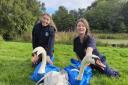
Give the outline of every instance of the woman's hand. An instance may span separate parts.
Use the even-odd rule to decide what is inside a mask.
[[[100,62],[102,61],[98,59],[97,58],[96,63],[103,71],[105,66],[106,67],[102,62]]]
[[[51,61],[50,56],[46,56],[48,57],[46,59],[49,64],[53,64],[52,59]]]
[[[48,62],[47,60],[48,63],[53,65],[53,61],[52,63],[51,58]]]
[[[36,64],[39,58],[35,53],[32,57],[32,60],[31,60],[33,64]]]

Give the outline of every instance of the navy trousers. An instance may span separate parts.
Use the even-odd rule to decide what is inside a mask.
[[[120,76],[118,71],[114,70],[108,66],[107,62],[106,61],[106,57],[104,55],[100,55],[99,57],[101,61],[104,65],[106,65],[106,67],[104,69],[104,70],[99,67],[101,66],[91,64],[90,67],[91,65],[92,69],[95,69],[102,73],[103,73],[109,76],[115,77],[119,77]]]

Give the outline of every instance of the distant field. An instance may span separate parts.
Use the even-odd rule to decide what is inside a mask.
[[[35,83],[30,80],[29,77],[33,70],[31,67],[31,53],[32,49],[31,47],[31,43],[10,42],[2,42],[0,46],[0,85],[35,85]],[[102,75],[98,73],[93,75],[93,77],[91,80],[90,84],[93,85],[128,85],[128,63],[128,48],[122,48],[104,47],[98,47],[101,53],[105,54],[107,56],[107,60],[110,66],[117,69],[121,73],[121,77],[118,79],[111,78],[104,75]],[[72,50],[72,45],[58,44],[56,44],[55,47],[55,60],[54,64],[63,68],[64,67],[70,64],[70,58],[75,58],[75,55]]]
[[[115,47],[128,47],[128,34],[124,33],[120,33],[112,34],[113,33],[109,34],[97,33],[92,33],[95,38],[97,42],[97,45],[100,46],[112,46],[113,44],[117,46]],[[56,36],[55,41],[58,43],[68,44],[72,44],[73,42],[74,37],[77,36],[77,33],[73,32],[60,32],[56,33]]]
[[[122,39],[96,39],[98,47],[99,46],[108,46],[121,47],[128,47],[128,40]]]
[[[97,39],[97,41],[100,41],[104,43],[113,44],[123,44],[127,45],[128,44],[128,40],[124,40],[120,39],[116,40],[117,39]]]
[[[114,43],[116,46],[117,47],[128,47],[128,34],[126,33],[109,33],[111,34],[107,33],[92,33],[92,34],[95,38],[97,42],[97,45],[100,46],[112,46]],[[55,41],[56,43],[63,44],[70,44],[70,46],[73,42],[74,37],[78,36],[77,35],[77,33],[75,32],[56,32]],[[31,32],[25,32],[25,34],[24,32],[20,38],[18,37],[13,40],[13,41],[24,42],[31,42],[32,36],[31,37]],[[1,37],[0,35],[0,39],[1,41]]]

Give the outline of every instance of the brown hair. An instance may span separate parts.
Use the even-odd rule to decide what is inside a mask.
[[[77,20],[77,25],[78,23],[78,22],[82,22],[85,26],[86,27],[86,31],[85,36],[90,35],[90,27],[88,22],[85,18],[81,18]]]
[[[90,36],[91,36],[90,27],[88,22],[85,18],[81,18],[77,20],[77,25],[78,23],[78,22],[82,22],[84,24],[86,28],[86,33],[85,33],[83,42],[87,42],[86,41],[89,35]]]
[[[56,32],[57,30],[57,28],[52,18],[53,17],[48,14],[48,13],[45,13],[41,14],[42,18],[45,14],[46,15],[50,17],[50,24],[49,25],[53,27]]]

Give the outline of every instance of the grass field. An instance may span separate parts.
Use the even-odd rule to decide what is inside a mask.
[[[10,42],[9,42],[2,42],[0,46],[0,85],[35,85],[35,83],[30,80],[29,77],[32,72],[35,69],[31,68],[31,53],[32,49],[31,47],[31,43]],[[94,74],[92,79],[91,80],[90,84],[93,85],[128,85],[128,48],[121,48],[103,47],[98,47],[101,53],[105,54],[107,56],[107,60],[110,66],[116,68],[120,72],[121,76],[119,79],[116,79],[108,77],[102,74],[97,74],[99,73]],[[57,44],[55,46],[55,60],[54,64],[57,66],[64,67],[70,64],[69,60],[71,60],[69,59],[75,56],[75,55],[72,50],[72,46],[71,45]]]

